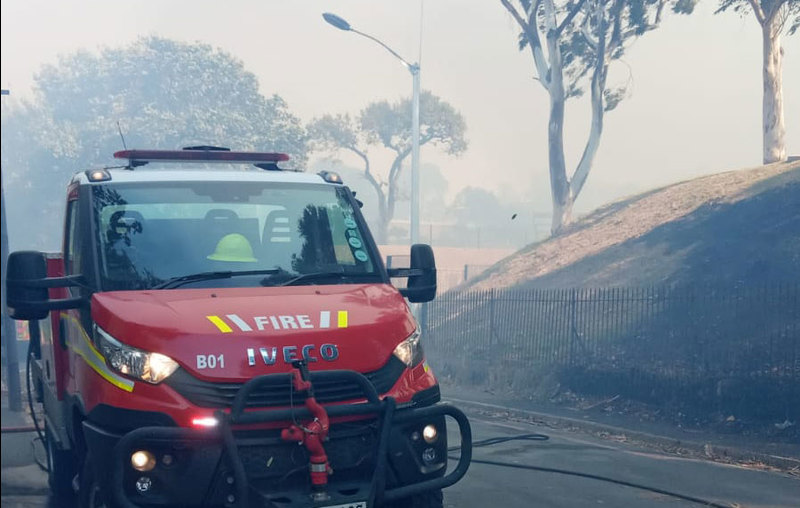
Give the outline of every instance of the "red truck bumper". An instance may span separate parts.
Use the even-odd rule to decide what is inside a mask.
[[[329,439],[324,443],[334,471],[331,476],[327,499],[323,503],[311,501],[307,458],[304,448],[281,440],[279,429],[257,430],[253,426],[279,422],[308,421],[310,416],[306,408],[245,411],[248,397],[279,376],[289,381],[289,374],[274,374],[256,377],[245,384],[238,392],[230,412],[217,411],[219,426],[208,430],[161,426],[140,428],[122,435],[111,433],[89,422],[83,423],[89,451],[94,458],[96,474],[107,497],[115,507],[130,508],[142,505],[269,507],[306,507],[350,505],[371,507],[431,490],[444,488],[458,482],[467,471],[471,458],[471,430],[467,419],[461,411],[448,404],[439,403],[424,407],[397,408],[392,397],[380,399],[368,379],[355,371],[323,371],[312,373],[311,382],[340,380],[361,385],[366,401],[357,403],[325,405],[332,422]],[[447,444],[445,417],[455,419],[461,434],[461,455],[457,466],[447,475]],[[150,471],[140,472],[131,467],[131,454],[138,450],[147,450],[157,458],[157,465]],[[420,438],[422,429],[430,423],[439,429],[438,439],[431,444]]]

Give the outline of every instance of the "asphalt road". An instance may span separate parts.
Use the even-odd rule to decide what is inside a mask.
[[[539,426],[483,420],[472,416],[471,421],[475,441],[497,436],[510,436],[531,433],[545,433],[551,438],[546,441],[513,441],[475,449],[473,459],[561,469],[601,476],[701,499],[733,507],[800,507],[800,478],[785,474],[658,454],[621,443],[607,441],[580,434],[548,429]],[[607,506],[611,507],[674,506],[700,506],[704,505],[667,495],[599,480],[561,474],[473,463],[465,478],[445,492],[445,506],[474,508],[500,505],[505,508]]]
[[[537,426],[482,419],[472,416],[471,420],[475,441],[501,436],[512,436],[530,433],[547,433],[548,441],[512,441],[474,449],[474,459],[510,463],[519,466],[540,466],[593,474],[698,498],[733,507],[800,507],[800,478],[784,474],[657,454],[621,443],[606,441],[585,435],[547,429]],[[674,506],[703,506],[696,503],[642,489],[568,475],[473,463],[466,477],[456,485],[446,490],[445,505],[449,507],[480,508],[495,506],[506,508],[607,506],[611,507]],[[53,508],[45,495],[23,495],[4,486],[0,503],[3,508]],[[25,475],[43,475],[34,467],[26,467]],[[42,485],[42,478],[32,478],[31,482]],[[451,444],[457,444],[457,434],[450,438]],[[3,468],[3,476],[14,471]]]

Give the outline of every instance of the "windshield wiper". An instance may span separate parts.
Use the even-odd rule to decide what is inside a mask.
[[[353,278],[357,279],[368,278],[374,278],[379,275],[376,273],[348,273],[341,271],[336,272],[316,272],[300,274],[281,283],[277,286],[289,286],[302,281],[308,281],[333,278]]]
[[[229,278],[236,276],[261,275],[269,275],[279,273],[281,269],[266,269],[262,270],[234,271],[215,271],[203,272],[175,277],[169,279],[153,286],[149,289],[169,289],[178,287],[186,283],[209,280]]]

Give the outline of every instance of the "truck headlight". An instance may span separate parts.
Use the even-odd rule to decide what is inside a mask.
[[[158,353],[144,351],[121,343],[99,327],[95,326],[95,341],[98,349],[110,367],[121,374],[155,384],[159,383],[171,375],[178,367],[178,363],[165,355]]]
[[[396,347],[393,354],[410,368],[414,367],[419,364],[424,360],[424,353],[420,341],[421,332],[418,327],[413,333]]]

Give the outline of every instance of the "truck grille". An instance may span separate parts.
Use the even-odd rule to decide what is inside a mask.
[[[217,408],[229,408],[243,383],[224,383],[204,381],[194,377],[185,370],[179,369],[164,382],[193,404],[200,407]],[[247,402],[246,407],[272,407],[289,406],[291,402],[302,404],[306,396],[291,389],[289,376],[283,376],[252,393]],[[354,383],[328,382],[319,381],[314,383],[315,397],[318,402],[325,403],[337,402],[365,398],[359,386]],[[391,356],[388,362],[378,370],[364,374],[374,386],[378,394],[384,394],[394,385],[406,368],[405,364],[394,356]]]
[[[273,491],[284,490],[287,486],[285,481],[290,472],[298,472],[303,483],[307,482],[308,468],[308,453],[305,448],[282,440],[278,430],[274,439],[257,444],[251,442],[238,447],[239,455],[249,479],[264,478],[281,479],[281,484],[273,485]],[[329,438],[325,443],[325,450],[331,465],[339,476],[346,470],[357,468],[361,465],[373,467],[372,460],[377,444],[377,426],[362,423],[357,426],[350,424],[331,425]],[[362,477],[369,477],[366,472]],[[263,441],[257,437],[256,441]]]

